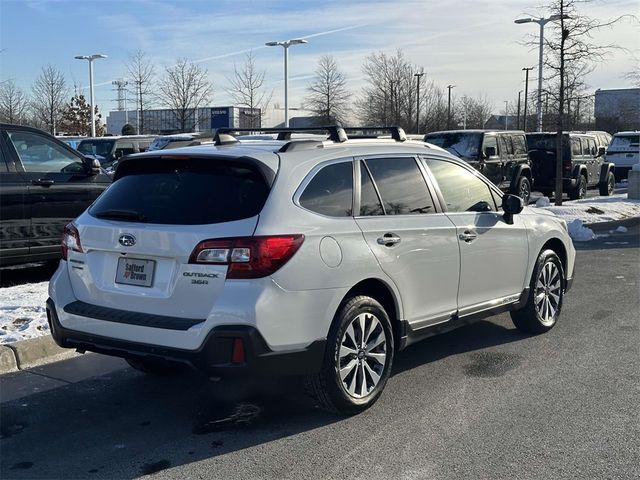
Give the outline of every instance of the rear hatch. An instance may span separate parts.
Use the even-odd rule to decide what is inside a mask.
[[[640,136],[636,135],[616,135],[609,146],[606,155],[607,161],[612,162],[618,167],[630,167],[640,162]]]
[[[556,175],[556,149],[557,134],[527,134],[527,147],[533,175],[534,185],[543,186],[552,185]],[[568,145],[568,138],[565,134],[563,137],[563,175],[569,177],[571,173],[571,157]]]
[[[76,299],[90,304],[130,311],[205,320],[224,287],[227,268],[224,264],[194,264],[192,254],[204,240],[251,236],[255,230],[260,212],[269,193],[274,172],[256,160],[239,158],[178,156],[163,156],[126,160],[118,168],[114,183],[76,223],[80,246],[68,254],[70,278]]]

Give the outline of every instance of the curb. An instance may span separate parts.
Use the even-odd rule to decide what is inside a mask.
[[[78,354],[73,349],[65,349],[58,346],[50,335],[20,341],[12,344],[0,345],[0,374],[3,373],[13,372],[72,357]]]

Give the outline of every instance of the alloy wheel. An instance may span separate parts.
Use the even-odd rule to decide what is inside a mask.
[[[534,300],[536,310],[540,318],[542,323],[546,326],[552,325],[555,321],[559,310],[562,292],[562,284],[560,271],[556,264],[552,262],[547,262],[542,268],[538,275],[536,283]]]
[[[387,337],[383,325],[373,313],[361,313],[352,320],[342,335],[338,356],[338,371],[341,385],[347,394],[358,399],[364,398],[371,394],[380,381],[387,362]]]

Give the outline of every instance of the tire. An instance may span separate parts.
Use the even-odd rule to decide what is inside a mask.
[[[522,309],[510,312],[511,318],[515,326],[520,330],[534,334],[540,334],[549,331],[556,323],[561,311],[566,282],[562,263],[557,255],[553,250],[548,249],[541,252],[538,258],[532,275],[527,303]]]
[[[615,175],[611,172],[607,172],[606,182],[599,185],[599,194],[602,196],[609,196],[613,193],[615,186]]]
[[[531,191],[531,183],[527,177],[522,176],[518,178],[515,194],[524,200],[525,205],[528,205],[530,199]]]
[[[578,178],[578,183],[574,189],[569,190],[568,194],[570,199],[573,200],[581,199],[586,196],[587,186],[587,181],[585,177],[581,174]]]
[[[320,373],[307,377],[305,383],[307,391],[324,409],[345,415],[352,415],[362,412],[374,404],[380,396],[390,375],[394,354],[394,339],[389,317],[380,303],[371,297],[359,295],[345,300],[335,316],[327,340],[327,348]],[[361,342],[363,329],[365,342]]]
[[[188,370],[187,366],[182,364],[166,361],[150,359],[141,359],[125,358],[126,362],[133,368],[146,374],[158,376],[174,376],[185,372]]]

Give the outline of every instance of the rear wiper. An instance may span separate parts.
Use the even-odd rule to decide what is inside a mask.
[[[98,218],[109,219],[116,219],[129,220],[141,222],[146,222],[146,217],[142,214],[136,211],[132,210],[111,209],[105,210],[93,215]]]

